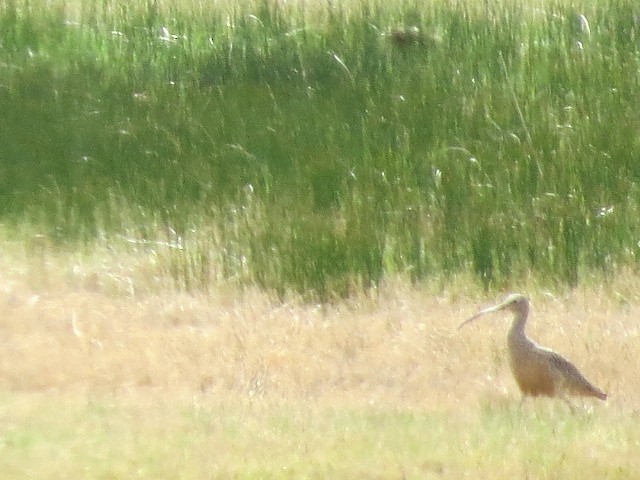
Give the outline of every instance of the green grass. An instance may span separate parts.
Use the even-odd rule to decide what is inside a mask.
[[[134,397],[84,399],[74,396],[58,397],[52,404],[48,395],[29,396],[5,395],[2,400],[3,424],[0,465],[4,474],[16,479],[41,478],[167,478],[193,479],[206,478],[430,478],[471,476],[497,479],[517,477],[583,479],[627,479],[636,477],[640,468],[635,452],[639,440],[636,426],[625,417],[601,410],[596,413],[581,412],[568,415],[565,405],[538,404],[523,407],[498,405],[481,407],[478,411],[458,413],[366,407],[337,409],[312,405],[277,405],[261,402],[224,404],[201,398],[196,401],[155,399],[151,404]]]
[[[24,0],[13,0],[0,6],[0,98],[2,149],[0,156],[0,218],[9,231],[41,232],[56,242],[107,242],[118,234],[137,240],[178,242],[182,248],[163,258],[180,288],[208,290],[212,280],[258,285],[283,295],[291,291],[326,300],[375,286],[387,275],[409,275],[414,281],[472,271],[484,288],[498,288],[526,277],[572,286],[591,275],[606,276],[624,266],[635,268],[638,251],[640,163],[637,25],[633,1],[509,3],[486,5],[352,3],[286,4],[264,1],[205,6],[187,2],[173,6],[155,2],[52,2],[44,8]],[[418,27],[421,38],[404,46],[393,42],[393,29]],[[576,27],[576,14],[584,14],[590,23],[590,35]]]

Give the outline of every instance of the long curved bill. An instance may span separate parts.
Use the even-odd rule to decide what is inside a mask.
[[[463,323],[459,325],[458,329],[459,331],[462,327],[484,315],[490,313],[500,310],[505,307],[510,302],[506,301],[496,305],[482,310],[463,322]]]

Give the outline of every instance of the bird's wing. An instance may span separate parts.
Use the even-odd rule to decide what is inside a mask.
[[[568,390],[576,392],[593,391],[599,390],[590,383],[583,375],[574,364],[555,352],[551,352],[550,359],[556,375],[562,376],[562,382]]]
[[[582,374],[575,365],[557,353],[549,349],[544,349],[543,353],[548,359],[551,373],[556,379],[558,385],[574,394],[583,395],[592,395],[602,399],[606,399],[606,394],[589,382]]]

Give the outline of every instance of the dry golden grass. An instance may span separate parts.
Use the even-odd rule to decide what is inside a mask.
[[[376,294],[325,307],[297,302],[278,303],[262,292],[220,289],[213,295],[191,295],[172,291],[158,275],[152,255],[140,251],[117,255],[105,251],[86,255],[6,244],[0,289],[0,433],[0,469],[12,478],[354,478],[422,478],[478,472],[477,478],[511,478],[532,472],[536,478],[553,478],[560,471],[562,478],[633,478],[640,473],[640,462],[631,452],[640,446],[640,435],[632,424],[638,417],[640,289],[636,278],[628,274],[605,286],[593,286],[562,294],[534,290],[532,317],[528,331],[533,338],[569,357],[592,381],[610,394],[609,402],[585,401],[585,414],[572,415],[561,402],[541,399],[519,408],[520,397],[505,360],[507,315],[495,314],[459,332],[458,323],[495,299],[463,285],[411,287],[401,282],[387,284]],[[57,444],[68,453],[61,456]]]

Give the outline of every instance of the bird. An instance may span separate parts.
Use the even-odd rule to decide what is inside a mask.
[[[408,28],[402,27],[398,27],[392,30],[389,35],[394,45],[401,47],[406,47],[410,45],[417,45],[423,43],[424,38],[420,31],[418,27],[414,26]]]
[[[586,397],[595,397],[603,401],[607,399],[607,394],[587,380],[574,364],[553,350],[539,345],[526,336],[525,328],[530,308],[528,298],[518,292],[507,296],[497,305],[484,309],[465,321],[459,326],[458,330],[485,314],[505,309],[510,310],[514,315],[508,336],[508,344],[509,362],[512,373],[524,398],[541,396],[561,398],[571,406],[567,399],[567,395]]]

